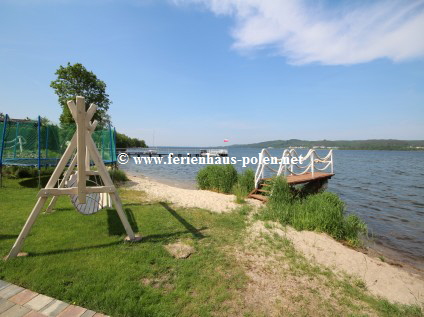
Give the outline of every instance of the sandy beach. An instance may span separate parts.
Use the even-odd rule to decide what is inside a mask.
[[[423,274],[412,273],[400,267],[392,265],[376,257],[372,257],[359,251],[350,248],[336,241],[326,234],[306,231],[299,232],[289,227],[284,228],[279,224],[273,223],[272,229],[265,227],[262,221],[253,221],[249,228],[251,235],[257,235],[262,232],[271,232],[289,239],[293,244],[297,251],[301,252],[306,258],[315,263],[330,269],[337,274],[347,274],[363,281],[371,294],[385,298],[390,301],[405,304],[413,304],[424,307],[424,278]],[[125,185],[130,189],[145,191],[148,199],[154,201],[164,201],[172,203],[177,206],[189,208],[201,208],[217,213],[230,212],[241,206],[234,202],[236,196],[200,190],[185,189],[167,185],[146,177],[129,175],[130,181]],[[247,203],[258,210],[263,203],[249,198]]]
[[[127,185],[133,189],[145,191],[150,200],[171,202],[177,206],[192,208],[200,208],[209,210],[216,213],[230,212],[241,205],[235,203],[235,195],[217,193],[203,190],[185,189],[172,186],[165,184],[144,176],[140,176],[128,175],[130,181]],[[262,206],[259,201],[252,199],[247,199],[247,203],[253,206]]]

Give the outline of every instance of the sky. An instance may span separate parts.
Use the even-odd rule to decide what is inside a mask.
[[[57,123],[61,110],[50,83],[54,79],[57,67],[69,63],[81,63],[107,84],[107,91],[112,101],[109,112],[117,131],[145,140],[151,146],[212,146],[251,143],[277,139],[336,140],[380,139],[424,139],[424,0],[350,1],[274,0],[5,0],[0,0],[0,111],[14,118],[45,116]]]

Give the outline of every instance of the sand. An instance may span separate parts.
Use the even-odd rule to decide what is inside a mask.
[[[262,221],[257,221],[252,226],[251,231],[258,232],[265,231],[263,232],[271,231],[291,240],[297,251],[299,251],[308,259],[326,267],[337,273],[344,273],[355,277],[365,282],[367,289],[373,294],[388,299],[389,301],[404,304],[414,304],[424,307],[424,281],[423,276],[411,273],[398,267],[389,264],[384,262],[380,259],[371,257],[361,252],[350,248],[336,241],[326,234],[307,231],[297,231],[290,227],[283,227],[279,224],[273,223],[273,229],[266,229]]]
[[[130,181],[129,185],[131,189],[141,190],[147,193],[149,199],[159,201],[166,201],[175,204],[176,206],[192,208],[200,208],[219,213],[230,212],[241,206],[235,203],[235,196],[208,191],[178,188],[161,183],[144,176],[133,176],[129,176]],[[261,206],[260,201],[249,199],[246,201],[253,206]]]
[[[382,261],[382,260],[352,249],[336,241],[326,234],[306,231],[297,231],[289,227],[284,228],[275,222],[272,229],[267,229],[261,221],[252,222],[251,231],[258,232],[271,230],[276,233],[291,240],[295,248],[307,258],[318,264],[329,268],[335,272],[347,274],[360,279],[365,283],[368,290],[373,294],[401,304],[414,304],[424,307],[424,279],[422,275],[414,274],[405,270]],[[146,177],[130,176],[129,188],[144,191],[150,200],[170,202],[180,207],[200,208],[219,213],[230,212],[240,206],[234,202],[235,196],[200,190],[183,189],[160,183]],[[255,207],[260,207],[263,203],[249,198],[247,203]]]

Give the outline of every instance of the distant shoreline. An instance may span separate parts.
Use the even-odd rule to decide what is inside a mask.
[[[277,140],[246,144],[237,144],[231,145],[228,147],[247,148],[273,148],[280,149],[278,148],[315,149],[322,149],[326,150],[330,149],[349,150],[378,150],[401,151],[424,151],[424,140],[407,140],[385,139],[354,140],[318,140],[314,141],[295,139],[291,139],[289,140]]]
[[[378,149],[358,148],[333,148],[329,147],[331,148],[315,148],[315,150],[343,150],[356,151],[354,150],[361,151],[392,151],[413,152],[424,152],[424,149]],[[236,146],[229,146],[224,148],[251,148],[251,149],[255,148],[259,149],[266,148],[277,149],[281,149],[282,150],[287,148],[283,147],[260,147],[238,146],[234,145]],[[310,149],[306,147],[287,147],[289,148],[303,150],[301,149],[306,149]],[[222,147],[218,147],[216,148],[220,148]]]

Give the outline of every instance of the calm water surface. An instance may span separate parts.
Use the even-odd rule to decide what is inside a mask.
[[[338,194],[346,203],[348,213],[354,213],[358,215],[367,223],[371,238],[369,242],[372,247],[384,253],[390,253],[400,259],[424,270],[424,152],[388,151],[352,151],[334,150],[334,157],[335,175],[329,182],[329,190]],[[136,165],[131,161],[126,165],[121,165],[122,169],[141,174],[169,184],[187,188],[196,188],[195,178],[197,171],[204,166],[198,165]],[[239,158],[243,156],[257,156],[260,149],[230,148],[229,155]],[[282,149],[270,149],[271,155],[281,156]],[[241,171],[242,167],[240,163],[235,167]],[[252,165],[248,167],[257,168]],[[319,154],[327,153],[323,151]]]

